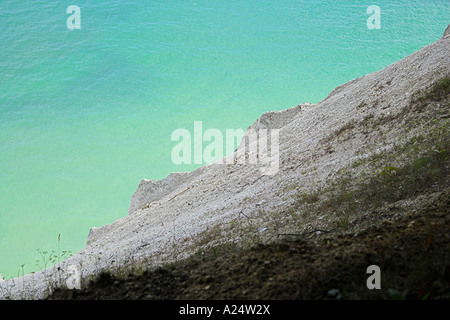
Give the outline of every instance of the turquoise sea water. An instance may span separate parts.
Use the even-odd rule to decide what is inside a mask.
[[[221,0],[75,1],[23,1],[1,0],[0,5],[0,273],[9,278],[17,275],[23,264],[25,273],[36,271],[43,262],[36,249],[57,251],[58,234],[62,235],[59,249],[75,252],[83,248],[90,228],[110,223],[127,214],[131,196],[142,178],[161,179],[173,171],[193,170],[200,165],[177,166],[171,162],[171,151],[176,143],[171,140],[171,133],[180,127],[193,131],[194,120],[203,121],[203,129],[245,129],[265,111],[286,109],[303,102],[319,102],[334,88],[352,79],[380,69],[439,39],[450,20],[450,0],[347,1],[291,0]],[[65,11],[73,3],[81,8],[81,30],[68,30],[66,23],[70,15]],[[381,29],[369,30],[366,22],[370,15],[365,11],[370,4],[381,8]]]

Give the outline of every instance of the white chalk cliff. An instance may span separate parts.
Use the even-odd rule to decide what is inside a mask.
[[[401,127],[386,127],[381,140],[378,131],[356,132],[336,143],[331,144],[323,143],[335,132],[350,122],[359,122],[369,113],[376,117],[389,114],[398,114],[409,102],[411,97],[416,91],[423,90],[440,79],[450,75],[450,32],[448,28],[442,38],[397,62],[381,70],[353,80],[336,88],[322,101],[314,105],[306,103],[286,110],[264,113],[248,130],[279,129],[279,145],[277,157],[279,166],[276,174],[264,175],[258,166],[245,163],[246,151],[242,152],[243,144],[234,153],[240,157],[232,164],[219,161],[187,173],[173,173],[161,181],[143,179],[132,197],[128,214],[124,213],[124,217],[106,226],[92,229],[88,237],[86,247],[68,259],[64,265],[79,265],[83,276],[94,274],[100,270],[114,267],[129,259],[148,259],[156,265],[172,258],[174,250],[188,256],[191,252],[183,251],[189,240],[208,228],[250,215],[256,210],[267,212],[281,211],[291,205],[291,199],[286,196],[286,184],[296,183],[307,188],[341,168],[348,166],[356,158],[395,143],[400,131],[404,134],[410,134]],[[45,279],[51,270],[27,276],[19,281],[33,282],[32,288],[38,296],[45,293]],[[239,241],[239,234],[233,239],[222,239]],[[260,227],[265,227],[263,220]]]

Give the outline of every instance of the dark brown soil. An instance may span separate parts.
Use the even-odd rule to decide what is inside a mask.
[[[244,300],[338,299],[450,299],[450,188],[447,188],[433,205],[413,214],[406,215],[396,220],[385,219],[378,224],[358,234],[324,234],[308,240],[292,237],[279,238],[276,242],[256,246],[246,250],[237,250],[226,253],[198,255],[185,261],[151,271],[119,279],[109,274],[102,274],[86,288],[81,290],[58,290],[49,299],[137,299],[157,299]],[[378,265],[381,271],[381,289],[369,290],[366,284],[369,275],[366,269],[371,265]]]

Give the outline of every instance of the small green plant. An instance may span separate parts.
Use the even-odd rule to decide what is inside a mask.
[[[36,249],[39,254],[41,258],[41,259],[36,260],[36,266],[42,270],[45,270],[49,264],[52,264],[55,260],[56,255],[54,255],[54,250],[50,252],[44,250]]]
[[[348,228],[350,221],[350,212],[346,211],[342,211],[338,213],[339,217],[338,227],[343,228],[341,229],[345,230]]]
[[[69,250],[64,250],[62,251],[60,250],[61,234],[58,234],[57,251],[53,250],[49,251],[37,249],[37,251],[41,259],[36,260],[36,264],[35,264],[39,269],[44,270],[48,267],[52,265],[58,264],[62,261],[68,258],[73,253]]]

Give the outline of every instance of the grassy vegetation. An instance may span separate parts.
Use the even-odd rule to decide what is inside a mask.
[[[358,168],[365,165],[365,170],[359,170],[357,175],[343,171],[339,172],[339,176],[335,181],[331,181],[328,187],[316,190],[306,197],[316,199],[325,198],[315,210],[322,212],[327,211],[352,213],[361,208],[368,210],[378,208],[386,202],[394,202],[417,195],[429,188],[447,183],[449,172],[449,152],[450,142],[449,121],[445,122],[434,127],[427,128],[423,134],[412,138],[396,146],[392,152],[380,151],[365,159],[356,160],[353,164],[353,168]],[[304,203],[305,195],[299,193],[299,204]]]
[[[450,89],[450,78],[447,76],[437,82],[436,84],[432,85],[430,89],[423,91],[418,92],[414,95],[413,102],[418,101],[424,103],[429,103],[435,101],[440,101],[447,97],[449,93]]]

